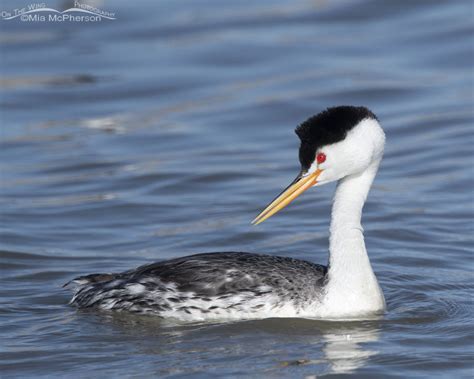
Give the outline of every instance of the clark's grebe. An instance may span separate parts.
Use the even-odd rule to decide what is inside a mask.
[[[71,303],[77,307],[127,311],[192,321],[215,319],[240,319],[280,317],[348,318],[357,317],[385,310],[385,302],[383,294],[374,274],[365,248],[361,218],[362,209],[383,155],[385,136],[375,115],[365,107],[340,106],[328,109],[310,118],[296,128],[296,133],[302,142],[299,151],[301,171],[293,182],[254,219],[253,224],[259,224],[283,208],[307,189],[334,181],[338,182],[333,204],[330,232],[329,263],[327,267],[298,259],[238,252],[231,252],[199,254],[146,265],[133,270],[120,273],[87,275],[71,280],[76,287]]]

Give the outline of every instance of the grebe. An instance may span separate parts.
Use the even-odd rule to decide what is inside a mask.
[[[333,204],[330,231],[329,262],[328,267],[301,260],[285,257],[237,252],[205,253],[154,263],[121,273],[82,275],[68,283],[76,284],[75,293],[70,303],[80,308],[92,308],[127,311],[189,321],[224,319],[250,319],[276,317],[347,318],[358,317],[385,310],[384,296],[374,274],[366,251],[361,223],[362,209],[383,155],[385,136],[376,116],[365,107],[337,106],[326,110],[308,119],[295,129],[301,141],[299,152],[301,171],[292,183],[255,218],[252,224],[259,224],[283,208],[309,188],[338,180]]]

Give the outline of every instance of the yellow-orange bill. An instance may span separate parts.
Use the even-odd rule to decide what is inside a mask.
[[[317,177],[321,174],[322,170],[318,169],[312,173],[307,176],[297,178],[294,183],[293,183],[287,188],[274,200],[252,221],[252,224],[257,225],[264,221],[285,207],[305,191],[315,184],[317,183]]]

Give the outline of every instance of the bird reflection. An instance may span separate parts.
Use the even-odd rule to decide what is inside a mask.
[[[326,359],[330,366],[330,373],[344,374],[353,372],[357,369],[364,366],[370,357],[376,355],[378,351],[367,348],[364,344],[378,341],[379,337],[379,330],[373,326],[353,325],[352,326],[335,328],[331,331],[326,332],[323,336],[325,343],[323,350]]]
[[[349,374],[365,366],[371,358],[379,353],[374,347],[379,338],[381,325],[378,319],[359,321],[334,322],[304,319],[273,319],[218,323],[183,323],[151,317],[117,313],[104,313],[102,320],[111,324],[115,330],[119,330],[125,339],[134,344],[137,343],[143,353],[159,356],[166,354],[170,367],[180,366],[184,353],[189,352],[217,355],[223,354],[227,356],[252,357],[258,360],[266,373],[273,372],[278,373],[282,370],[286,370],[290,376],[297,365],[304,370],[306,379],[326,374]],[[305,351],[301,356],[294,356],[295,343],[299,345],[297,351]],[[239,336],[237,344],[235,337]],[[187,367],[181,367],[185,372]],[[288,360],[289,355],[292,359]]]

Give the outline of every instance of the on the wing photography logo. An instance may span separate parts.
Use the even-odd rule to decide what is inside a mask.
[[[115,13],[102,10],[90,5],[81,3],[78,1],[74,1],[73,6],[67,9],[59,10],[48,7],[46,3],[32,3],[21,8],[17,8],[10,11],[2,10],[0,13],[0,18],[3,20],[18,20],[24,22],[98,22],[104,19],[109,20],[116,20]]]

